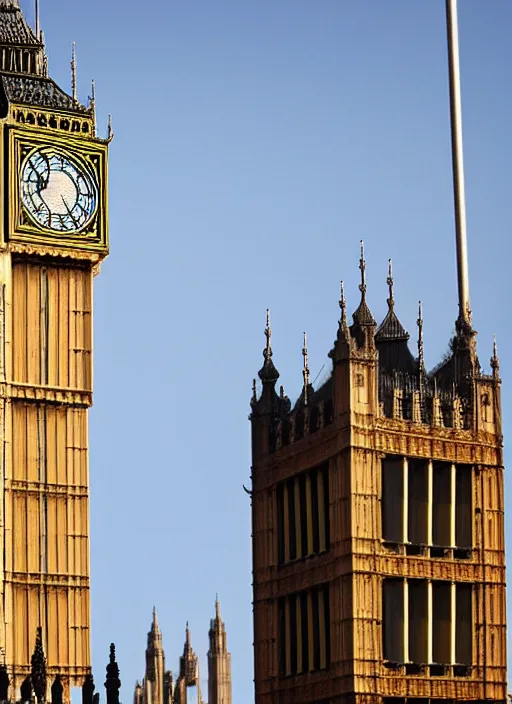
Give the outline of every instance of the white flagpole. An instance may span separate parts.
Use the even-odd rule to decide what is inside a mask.
[[[449,71],[451,126],[452,156],[456,235],[457,266],[459,305],[459,314],[462,319],[469,323],[471,322],[467,246],[466,217],[462,128],[458,30],[457,0],[446,0]]]

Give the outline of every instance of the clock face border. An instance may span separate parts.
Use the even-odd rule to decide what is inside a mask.
[[[6,150],[7,154],[5,179],[6,185],[6,218],[4,238],[5,242],[9,241],[43,245],[108,253],[107,173],[107,145],[102,143],[85,139],[43,135],[39,131],[25,128],[9,127],[6,131]],[[76,164],[85,163],[87,169],[95,179],[97,192],[97,202],[95,212],[89,221],[77,231],[55,231],[35,223],[32,217],[25,213],[22,202],[21,179],[26,156],[35,150],[49,147],[62,152]]]

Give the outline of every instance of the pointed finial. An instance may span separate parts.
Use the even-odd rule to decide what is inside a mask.
[[[112,642],[110,646],[110,652],[109,663],[106,668],[106,680],[104,684],[106,691],[106,696],[107,704],[119,704],[119,691],[121,686],[121,682],[119,678],[119,668],[116,659],[115,646]]]
[[[253,380],[252,389],[252,396],[251,400],[252,404],[256,404],[257,400],[257,385],[255,377]]]
[[[389,288],[389,297],[387,300],[388,306],[391,311],[394,307],[394,302],[395,304],[393,293],[394,283],[392,269],[392,261],[390,258],[388,261],[388,271],[387,284]]]
[[[308,390],[310,383],[310,373],[308,359],[307,336],[305,331],[304,333],[302,354],[304,359],[303,369],[304,389],[304,403],[307,407],[308,401]]]
[[[221,616],[220,603],[218,593],[216,596],[215,609],[216,607],[216,618],[219,622],[221,618]]]
[[[270,309],[266,309],[266,327],[265,329],[266,345],[264,353],[264,356],[266,360],[270,359],[272,355],[271,342],[272,333],[270,319]]]
[[[418,329],[418,357],[420,376],[422,377],[425,368],[424,365],[424,358],[423,335],[423,327],[422,304],[419,300],[418,311],[418,317],[417,321]]]
[[[341,312],[340,324],[340,328],[344,329],[347,325],[346,306],[346,302],[344,285],[344,281],[342,279],[341,284],[341,295],[339,305]]]
[[[273,354],[271,345],[272,333],[270,321],[270,310],[267,308],[266,315],[266,327],[264,332],[266,340],[265,350],[263,350],[264,362],[262,369],[257,373],[263,383],[275,384],[275,383],[279,377],[279,374],[272,361],[272,354]]]
[[[39,5],[39,0],[35,0],[35,32],[36,38],[39,38],[40,32],[40,26]]]
[[[74,102],[77,102],[77,72],[76,49],[76,43],[74,40],[72,43],[72,57],[71,61],[72,83],[72,97]]]
[[[500,364],[498,354],[496,335],[494,333],[493,338],[493,354],[490,361],[492,370],[493,372],[493,376],[497,377],[499,374]]]
[[[361,283],[359,287],[363,298],[364,300],[366,293],[366,266],[364,248],[364,244],[363,240],[360,240],[361,254],[359,267],[361,272]]]
[[[158,631],[159,629],[158,619],[157,616],[156,608],[154,605],[152,615],[152,630],[154,631]]]

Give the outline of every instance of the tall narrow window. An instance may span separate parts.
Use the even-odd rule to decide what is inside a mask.
[[[455,534],[457,547],[468,548],[472,546],[472,498],[471,494],[472,484],[472,467],[468,465],[457,465],[456,470],[456,491],[455,514]]]
[[[283,564],[285,561],[285,530],[284,526],[285,522],[284,501],[284,484],[282,483],[277,486],[277,527],[278,549],[278,560],[279,564]]]
[[[382,527],[383,539],[386,541],[399,543],[404,541],[403,508],[403,497],[404,493],[403,480],[403,460],[400,458],[389,456],[382,461]]]
[[[432,624],[433,628],[432,639],[432,648],[433,662],[439,664],[449,664],[451,661],[451,621],[452,617],[451,608],[451,583],[447,582],[432,582],[432,599],[433,615]]]
[[[404,650],[404,583],[403,579],[394,579],[385,579],[383,585],[383,641],[384,659],[393,662],[404,662],[405,655]]]
[[[408,467],[408,542],[416,545],[427,544],[428,540],[428,462],[421,460],[409,460]]]
[[[278,606],[279,614],[279,663],[281,674],[286,675],[295,675],[326,668],[330,659],[330,635],[329,594],[328,585],[320,585],[308,590],[280,598]]]
[[[414,663],[418,663],[422,664],[428,662],[428,639],[429,635],[428,612],[427,581],[423,580],[408,580],[408,587],[409,621],[409,660]]]
[[[443,546],[450,546],[451,542],[451,464],[442,462],[434,462],[433,469],[433,541],[434,545]]]
[[[472,584],[456,584],[456,617],[455,640],[455,657],[457,664],[472,665],[472,642],[473,644],[472,629],[473,618],[472,611]]]
[[[276,492],[277,508],[277,548],[279,565],[290,561],[323,552],[329,548],[330,535],[329,530],[329,506],[328,465],[326,464],[318,468],[291,477],[278,485]]]

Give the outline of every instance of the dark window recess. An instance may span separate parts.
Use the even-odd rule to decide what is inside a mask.
[[[468,465],[456,465],[456,489],[455,512],[455,530],[456,546],[460,548],[470,548],[472,544],[472,467]]]
[[[328,466],[326,465],[320,470],[323,475],[324,499],[324,513],[325,539],[325,546],[327,550],[330,545],[330,521],[329,498],[329,479]]]
[[[421,664],[428,662],[428,614],[427,591],[427,584],[426,580],[408,580],[409,624],[409,661]]]
[[[451,464],[442,462],[433,462],[433,469],[433,544],[436,546],[451,546],[450,525],[451,501]]]
[[[321,585],[308,590],[280,598],[278,603],[279,615],[279,668],[282,676],[297,675],[321,669],[328,667],[330,659],[330,631],[329,608],[329,594],[328,585]],[[291,652],[286,652],[289,646]]]
[[[447,582],[432,582],[433,619],[432,627],[433,631],[432,635],[433,657],[434,664],[449,664],[451,661],[450,642],[451,644],[451,584]]]
[[[278,602],[279,636],[279,642],[281,647],[278,649],[279,667],[281,674],[285,674],[286,666],[285,640],[286,636],[285,606],[285,598],[280,598]]]
[[[382,524],[383,538],[385,541],[398,543],[403,542],[404,531],[403,528],[403,459],[391,456],[385,458],[382,462]]]
[[[472,663],[472,642],[473,644],[472,631],[473,616],[472,611],[472,584],[456,584],[456,625],[455,652],[456,664],[470,666]]]
[[[309,670],[310,648],[307,624],[308,624],[308,601],[306,592],[302,592],[300,595],[301,623],[302,659],[303,657],[302,670],[305,672]]]
[[[313,553],[319,553],[319,520],[318,497],[318,487],[317,476],[315,476],[315,480],[311,482],[311,489],[312,511],[313,535]]]
[[[288,506],[289,524],[290,548],[289,553],[291,561],[297,558],[297,541],[296,530],[295,507],[294,480],[293,478],[288,481]]]
[[[292,673],[296,673],[299,671],[297,665],[297,646],[296,648],[297,640],[297,601],[295,595],[289,600],[290,616],[290,637],[291,651],[290,656]]]
[[[384,659],[391,662],[404,663],[404,583],[402,579],[390,579],[385,579],[383,583],[383,643]]]
[[[277,512],[277,551],[279,564],[316,554],[329,548],[330,533],[329,526],[329,478],[328,463],[320,467],[291,477],[278,485],[276,490]]]
[[[298,480],[299,486],[300,508],[300,526],[301,534],[302,556],[307,552],[308,537],[307,518],[307,511],[306,488],[306,475],[300,475]]]
[[[278,521],[277,531],[278,535],[278,559],[279,565],[283,563],[285,558],[284,543],[285,536],[284,535],[284,485],[280,484],[277,488],[277,499]]]
[[[415,545],[428,544],[428,462],[421,460],[409,460],[408,465],[408,542]]]

